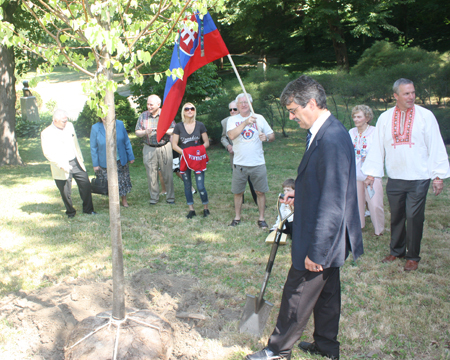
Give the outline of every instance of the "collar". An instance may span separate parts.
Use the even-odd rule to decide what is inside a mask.
[[[310,143],[311,143],[315,136],[319,131],[322,126],[331,114],[329,110],[327,110],[321,114],[313,124],[310,129],[309,129],[312,135]]]

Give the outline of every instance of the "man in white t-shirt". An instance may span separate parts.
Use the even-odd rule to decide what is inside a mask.
[[[246,184],[249,178],[253,184],[257,197],[259,213],[258,226],[264,229],[268,228],[265,218],[265,193],[269,190],[262,142],[272,142],[275,138],[275,134],[263,116],[251,113],[251,109],[245,94],[239,94],[236,99],[236,104],[239,111],[238,115],[233,116],[228,119],[227,128],[227,133],[228,137],[233,143],[234,158],[233,163],[232,191],[234,195],[235,211],[235,217],[229,225],[234,226],[238,225],[241,221],[241,212],[243,195]],[[251,95],[247,93],[249,101],[253,102]]]
[[[393,88],[396,106],[381,114],[377,122],[372,146],[361,169],[366,176],[365,186],[373,186],[374,178],[384,176],[384,164],[388,178],[386,190],[391,212],[391,232],[390,255],[383,259],[383,262],[393,262],[400,258],[406,258],[405,271],[415,271],[418,267],[420,247],[423,232],[424,216],[426,199],[431,178],[434,194],[438,195],[443,189],[443,179],[450,176],[448,157],[436,118],[431,111],[415,104],[415,89],[412,81],[401,78],[395,82]]]

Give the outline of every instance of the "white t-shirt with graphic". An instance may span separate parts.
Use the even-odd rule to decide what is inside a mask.
[[[258,128],[253,124],[244,128],[242,132],[233,142],[234,159],[233,161],[234,165],[249,166],[256,166],[265,164],[264,153],[262,143],[259,137],[259,133],[263,133],[267,136],[273,133],[273,131],[263,116],[256,114],[255,115]],[[237,127],[249,117],[243,117],[239,114],[229,118],[227,124],[227,132]]]

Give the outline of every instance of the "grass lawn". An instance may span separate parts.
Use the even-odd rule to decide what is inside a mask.
[[[437,198],[430,192],[427,201],[425,228],[419,270],[412,273],[403,273],[403,261],[384,265],[379,261],[389,253],[389,231],[377,238],[369,219],[363,232],[365,253],[356,264],[349,258],[342,270],[342,307],[340,335],[342,359],[450,359],[450,224],[448,210],[450,203],[450,181],[446,180],[443,193]],[[138,139],[131,137],[137,162],[130,166],[133,188],[129,198],[130,207],[121,211],[125,275],[129,277],[142,268],[198,278],[207,292],[221,291],[242,299],[243,307],[246,294],[258,295],[270,249],[264,242],[266,233],[257,227],[258,212],[247,189],[241,225],[235,228],[227,226],[234,216],[233,196],[231,192],[231,172],[228,153],[218,144],[207,150],[210,158],[206,175],[206,185],[210,202],[211,216],[205,219],[199,216],[191,220],[185,218],[188,209],[185,203],[182,180],[174,177],[176,206],[167,205],[163,196],[158,205],[150,207],[146,176],[142,160],[142,147]],[[73,220],[64,216],[64,207],[50,173],[50,168],[42,153],[39,139],[19,139],[20,153],[27,166],[0,168],[0,263],[0,299],[17,290],[28,291],[78,278],[102,280],[111,278],[111,255],[109,231],[108,197],[93,194],[94,206],[99,215],[94,217],[81,214],[81,202],[74,182],[74,206],[79,212]],[[277,133],[276,142],[264,144],[270,190],[267,196],[267,221],[271,226],[276,218],[276,198],[282,183],[288,177],[294,178],[304,150],[305,131],[291,128],[286,139]],[[236,351],[230,359],[242,359],[244,354],[262,348],[273,328],[281,298],[281,292],[290,264],[290,245],[279,249],[265,298],[275,304],[263,337],[258,339],[238,334],[236,322],[228,324],[223,340],[225,346],[237,345]],[[0,337],[0,348],[21,331],[0,320],[0,333],[7,334]],[[80,139],[89,174],[93,176],[88,139]],[[320,359],[306,356],[295,348],[292,359]],[[302,339],[311,340],[312,325],[311,320]],[[201,213],[202,206],[199,197],[194,195],[197,214]],[[385,198],[386,225],[389,225],[389,208]]]

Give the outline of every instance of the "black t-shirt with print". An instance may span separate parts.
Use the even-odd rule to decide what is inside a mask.
[[[202,136],[201,135],[206,132],[206,127],[202,122],[196,121],[194,131],[190,134],[187,133],[183,123],[181,122],[176,124],[173,133],[179,135],[180,138],[179,143],[180,148],[183,149],[194,146],[197,146],[203,144]]]

